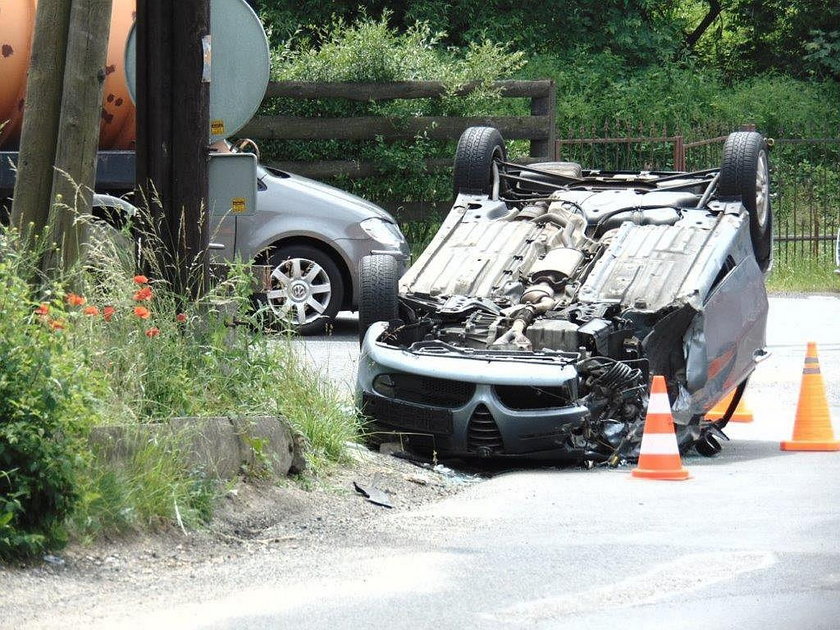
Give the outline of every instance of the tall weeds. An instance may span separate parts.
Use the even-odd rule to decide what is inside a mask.
[[[0,508],[0,559],[36,554],[62,544],[67,538],[67,524],[82,539],[103,532],[174,522],[186,527],[207,519],[212,505],[213,484],[186,464],[178,437],[155,432],[126,460],[114,463],[95,453],[86,437],[95,425],[133,426],[163,422],[175,416],[285,416],[307,445],[307,457],[315,470],[341,458],[345,443],[358,437],[357,421],[351,407],[306,367],[287,338],[263,334],[262,313],[251,308],[252,276],[246,265],[234,265],[199,299],[186,299],[159,276],[136,273],[135,237],[126,229],[122,232],[89,217],[79,216],[89,237],[78,264],[47,277],[38,269],[46,248],[37,242],[22,242],[14,231],[0,227]],[[148,260],[155,250],[144,252]]]

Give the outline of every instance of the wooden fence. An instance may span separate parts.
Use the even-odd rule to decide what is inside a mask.
[[[462,117],[440,116],[400,117],[366,116],[335,118],[256,115],[237,135],[257,139],[294,140],[374,140],[380,137],[386,140],[412,139],[421,133],[432,140],[456,140],[468,126],[487,125],[497,127],[506,139],[530,139],[530,162],[549,159],[553,156],[555,136],[556,89],[553,80],[535,81],[502,81],[492,84],[504,98],[529,98],[531,114],[527,116],[482,116]],[[451,93],[442,82],[426,81],[411,81],[387,83],[319,83],[285,81],[269,83],[265,100],[277,98],[313,100],[318,99],[343,99],[359,102],[440,98]],[[341,175],[357,178],[381,175],[375,164],[353,160],[322,160],[318,161],[272,161],[269,165],[310,177],[324,179]],[[430,159],[425,161],[425,167],[429,172],[451,167],[452,159]],[[478,84],[465,84],[454,91],[454,95],[466,95],[476,90]]]

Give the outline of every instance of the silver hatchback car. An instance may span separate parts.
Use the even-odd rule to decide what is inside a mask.
[[[359,294],[358,267],[363,256],[381,253],[394,258],[402,268],[408,263],[409,247],[394,218],[380,207],[359,197],[325,184],[265,166],[257,166],[257,212],[249,216],[238,216],[229,212],[212,216],[210,249],[213,261],[226,262],[236,258],[263,266],[263,288],[256,296],[257,301],[268,306],[278,318],[286,321],[302,334],[323,331],[340,310],[357,310]]]
[[[357,310],[359,302],[359,265],[362,258],[371,255],[386,255],[402,274],[408,264],[409,247],[394,218],[378,205],[326,184],[269,167],[257,165],[256,212],[236,214],[226,207],[210,214],[210,262],[223,265],[237,259],[253,265],[260,286],[254,298],[258,305],[268,307],[277,324],[290,326],[303,335],[326,331],[339,310]],[[97,194],[94,198],[94,214],[110,222],[115,220],[109,209],[114,207],[121,214],[134,214],[137,210],[130,202],[107,194]]]

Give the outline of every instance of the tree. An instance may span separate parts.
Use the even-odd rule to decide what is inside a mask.
[[[95,179],[96,154],[99,134],[99,116],[111,10],[111,0],[58,0],[38,4],[27,90],[20,153],[11,221],[25,234],[31,236],[48,235],[49,241],[60,245],[61,256],[51,249],[44,259],[44,270],[71,266],[78,256],[81,237],[76,211],[90,209]]]
[[[707,38],[717,37],[723,45],[712,46],[715,61],[734,75],[752,74],[770,70],[778,70],[797,77],[819,76],[824,77],[833,74],[835,78],[840,78],[840,7],[836,0],[728,0],[724,5],[722,28],[718,35],[707,34]]]
[[[46,227],[52,202],[51,186],[60,115],[67,40],[71,10],[71,0],[38,3],[24,110],[24,116],[12,211],[12,224],[18,227],[23,234],[41,234]]]
[[[262,3],[261,14],[271,30],[275,45],[288,39],[301,27],[318,37],[317,29],[336,17],[352,22],[363,16],[377,17],[388,13],[391,25],[402,32],[418,21],[427,22],[433,31],[447,32],[445,43],[459,47],[486,39],[498,42],[511,42],[514,48],[538,52],[559,53],[576,49],[605,50],[640,61],[669,57],[681,42],[682,23],[676,16],[677,0],[660,1],[648,0],[582,0],[559,7],[557,3],[549,2],[498,0],[415,0],[399,3],[382,0],[336,0],[326,3],[315,0],[303,0],[296,3]]]
[[[70,267],[78,260],[82,238],[82,226],[77,220],[78,212],[90,212],[95,181],[100,116],[112,3],[112,0],[73,0],[68,38],[60,123],[52,182],[52,197],[55,207],[51,241],[60,244],[61,257],[48,257],[46,267]]]

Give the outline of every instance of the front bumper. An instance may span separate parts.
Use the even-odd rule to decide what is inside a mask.
[[[375,341],[387,326],[383,321],[370,327],[363,343],[357,378],[357,404],[372,421],[371,430],[380,441],[395,433],[414,450],[433,451],[442,456],[477,457],[520,457],[557,460],[578,459],[582,453],[571,447],[573,434],[581,429],[589,410],[577,402],[577,372],[571,359],[565,357],[537,356],[518,360],[508,357],[498,360],[462,355],[431,356],[388,346]]]

